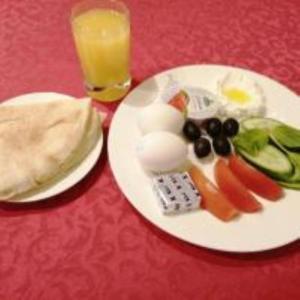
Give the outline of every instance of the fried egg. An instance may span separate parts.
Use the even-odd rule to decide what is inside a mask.
[[[244,74],[239,72],[232,72],[227,75],[224,79],[218,82],[218,92],[220,104],[220,114],[225,117],[243,118],[246,117],[263,116],[265,113],[265,97],[263,92],[261,88],[255,81]]]

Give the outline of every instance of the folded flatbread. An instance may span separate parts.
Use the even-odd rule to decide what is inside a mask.
[[[96,143],[101,130],[99,114],[93,110],[89,99],[79,101],[71,100],[63,100],[34,104],[0,106],[0,172],[1,176],[0,185],[0,199],[10,199],[17,195],[33,190],[50,181],[75,165],[81,162],[83,158],[87,155]]]

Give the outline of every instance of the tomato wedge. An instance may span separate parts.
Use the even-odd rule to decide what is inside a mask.
[[[268,177],[263,173],[259,171],[250,165],[245,161],[236,155],[232,155],[229,159],[229,167],[231,170],[240,180],[246,187],[258,195],[269,200],[273,200],[273,201],[277,200],[283,196],[283,189],[274,181]]]
[[[195,185],[203,197],[202,201],[203,205],[202,207],[208,210],[212,214],[216,217],[223,221],[229,221],[238,215],[239,213],[228,200],[224,194],[212,183],[209,181],[201,171],[201,170],[194,166],[188,171]]]
[[[187,95],[182,91],[178,93],[168,102],[168,103],[178,110],[184,113],[186,109],[187,103]]]
[[[239,210],[245,212],[255,212],[261,209],[262,206],[256,199],[247,189],[243,184],[232,172],[225,161],[224,159],[219,159],[215,165],[215,176],[217,184],[224,193],[235,207]]]

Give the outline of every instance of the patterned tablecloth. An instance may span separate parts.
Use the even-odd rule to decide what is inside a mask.
[[[187,244],[167,235],[147,222],[132,208],[116,185],[104,150],[98,163],[89,176],[70,190],[46,202],[24,206],[0,205],[0,300],[7,300],[134,299],[300,299],[300,246],[298,242],[274,251],[264,253],[236,255],[216,252]],[[133,49],[132,72],[135,84],[160,71],[180,65],[200,63],[228,64],[252,69],[280,81],[295,91],[300,93],[300,0],[160,0],[127,0],[132,15]],[[72,1],[64,0],[24,0],[20,1],[0,0],[0,99],[4,100],[17,95],[34,91],[53,91],[79,96],[84,95],[81,75],[72,40],[69,23],[69,14]],[[112,116],[118,104],[98,105]]]

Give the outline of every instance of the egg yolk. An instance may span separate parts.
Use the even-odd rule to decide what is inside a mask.
[[[244,91],[239,89],[233,88],[232,89],[224,90],[223,93],[231,102],[234,102],[240,104],[244,104],[250,101],[250,96]]]

